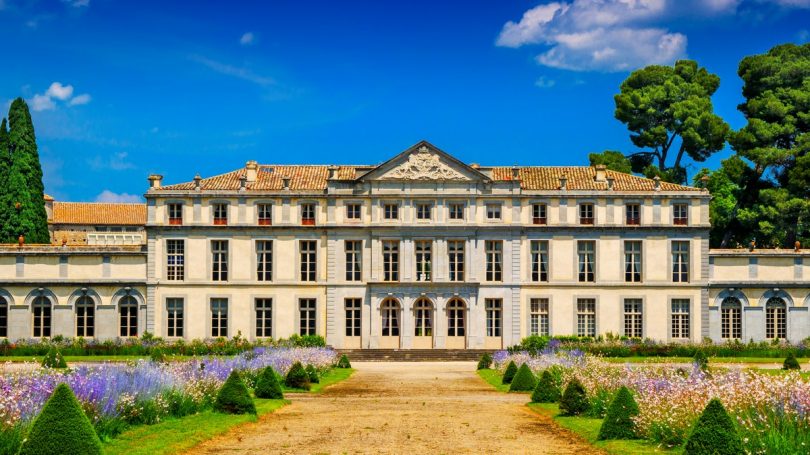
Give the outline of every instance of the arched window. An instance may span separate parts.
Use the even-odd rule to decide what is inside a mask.
[[[724,339],[742,339],[742,306],[740,300],[735,297],[726,297],[721,304],[721,337]]]
[[[382,304],[381,308],[382,316],[382,336],[399,336],[400,332],[399,316],[400,314],[400,305],[395,299],[386,299]]]
[[[4,297],[0,295],[0,337],[8,337],[8,314],[9,304],[8,300]]]
[[[433,306],[428,299],[421,298],[415,303],[414,308],[416,325],[415,328],[415,336],[432,336],[432,320]]]
[[[86,295],[82,295],[77,299],[75,304],[76,318],[76,337],[94,337],[94,329],[95,303],[92,297]]]
[[[784,300],[779,297],[771,297],[766,304],[766,338],[773,339],[783,339],[787,338],[787,320],[786,316],[787,312],[787,306]]]
[[[465,336],[465,320],[466,308],[464,303],[458,299],[453,299],[447,304],[448,326],[448,336],[455,337],[461,337]]]
[[[47,296],[39,295],[33,299],[32,305],[33,319],[33,337],[51,337],[51,320],[52,302]]]
[[[122,337],[138,337],[138,311],[137,300],[132,295],[125,295],[118,301],[119,313],[119,335]]]

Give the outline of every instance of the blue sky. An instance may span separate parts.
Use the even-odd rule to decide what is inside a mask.
[[[693,58],[721,77],[721,86],[714,98],[715,109],[736,129],[744,123],[735,106],[742,101],[736,69],[740,58],[785,42],[805,43],[810,36],[810,0],[569,0],[565,2],[532,1],[282,2],[194,2],[103,0],[0,0],[0,37],[5,45],[0,73],[0,100],[7,106],[14,97],[24,96],[33,108],[47,191],[62,200],[140,200],[150,173],[165,174],[165,182],[189,181],[197,172],[205,176],[233,170],[252,158],[263,163],[377,164],[424,138],[465,161],[493,165],[587,165],[587,153],[608,149],[633,150],[625,126],[613,118],[613,96],[630,70],[652,63],[670,63],[679,58]],[[707,163],[714,166],[727,150]]]

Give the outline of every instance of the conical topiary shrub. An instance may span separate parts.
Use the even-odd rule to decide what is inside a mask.
[[[548,370],[544,370],[542,373],[531,397],[532,402],[539,403],[557,403],[560,399],[560,391],[551,374]]]
[[[41,363],[42,367],[51,368],[67,368],[67,364],[64,358],[61,353],[56,347],[51,347],[43,358]]]
[[[262,370],[257,379],[255,389],[254,391],[257,398],[278,399],[283,399],[283,393],[279,382],[275,372],[272,367],[268,366]]]
[[[561,398],[559,407],[561,415],[568,416],[572,416],[581,414],[588,410],[589,404],[584,387],[578,379],[574,378],[567,385]]]
[[[693,362],[697,365],[700,370],[704,372],[708,372],[709,359],[706,353],[702,349],[698,349],[695,353],[693,360]]]
[[[309,378],[310,383],[315,384],[319,383],[319,377],[317,369],[312,365],[308,364],[305,369]]]
[[[225,382],[217,394],[214,404],[214,410],[218,412],[230,414],[256,414],[256,408],[247,388],[239,374],[234,369],[230,374]]]
[[[603,422],[598,435],[598,440],[619,439],[636,439],[635,425],[633,419],[639,412],[638,406],[630,390],[623,385],[619,390],[608,408],[606,416]]]
[[[101,443],[90,421],[83,411],[78,401],[69,387],[64,383],[58,385],[34,421],[26,439],[21,448],[20,455],[41,455],[60,454],[69,455],[102,454],[102,448]]]
[[[533,391],[536,385],[536,379],[533,373],[530,369],[527,364],[523,363],[520,367],[514,377],[510,385],[509,392],[522,391]]]
[[[801,370],[801,366],[793,353],[791,351],[788,355],[783,364],[783,370]]]
[[[289,388],[295,388],[309,390],[310,386],[310,382],[308,374],[300,362],[295,362],[287,373],[285,380],[285,385]]]
[[[493,361],[492,356],[488,353],[484,353],[481,357],[478,363],[477,368],[479,370],[485,369],[489,369]]]
[[[517,372],[517,367],[514,361],[510,361],[504,373],[502,380],[502,384],[511,384],[512,381]]]
[[[351,368],[351,365],[348,357],[346,354],[342,354],[337,364],[337,368]]]
[[[151,349],[150,355],[150,359],[152,362],[159,363],[163,363],[167,360],[166,359],[164,352],[160,347],[155,347]]]
[[[714,398],[708,404],[698,419],[693,428],[685,447],[684,455],[701,455],[705,454],[720,455],[741,455],[745,453],[743,447],[742,442],[732,420],[719,399]]]

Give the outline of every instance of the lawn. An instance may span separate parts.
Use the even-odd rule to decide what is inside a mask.
[[[502,376],[497,370],[489,369],[482,369],[477,371],[478,375],[488,383],[494,387],[501,392],[508,392],[510,385],[508,384],[502,384]]]
[[[641,356],[637,357],[602,357],[603,360],[613,363],[692,363],[694,359],[691,357],[662,357],[652,356],[648,357]],[[750,364],[781,364],[785,358],[751,357],[709,357],[709,363],[722,363],[733,364],[737,363]],[[802,364],[807,363],[810,359],[806,358],[798,358],[797,360]]]
[[[345,369],[339,368],[332,368],[320,378],[320,382],[312,384],[310,390],[307,392],[315,393],[319,393],[326,387],[349,378],[355,370],[350,368]],[[289,388],[284,386],[282,381],[282,389],[285,393],[289,392],[292,393],[306,393],[307,391],[303,389]]]

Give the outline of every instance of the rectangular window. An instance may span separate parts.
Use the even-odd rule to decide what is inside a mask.
[[[549,336],[550,334],[549,307],[549,300],[546,298],[532,298],[530,301],[530,335]]]
[[[272,274],[273,244],[273,240],[257,240],[256,243],[257,271],[257,281],[272,281]]]
[[[671,324],[672,338],[685,339],[690,338],[690,299],[673,299],[671,302]]]
[[[174,281],[180,281],[184,280],[184,252],[185,240],[170,239],[166,239],[166,254],[167,280]]]
[[[464,220],[464,213],[465,203],[449,203],[449,220]]]
[[[492,203],[490,204],[486,204],[486,218],[489,220],[499,220],[503,217],[501,211],[502,207],[501,204]]]
[[[8,315],[9,305],[8,301],[4,298],[0,296],[0,337],[4,338],[8,336]]]
[[[300,258],[300,273],[301,281],[308,282],[312,282],[317,281],[317,260],[316,241],[312,240],[303,240],[299,242]]]
[[[344,243],[346,264],[345,262],[346,272],[346,281],[362,281],[362,241],[358,240],[346,240]]]
[[[690,241],[672,241],[671,245],[672,251],[672,278],[673,282],[689,282],[689,253]]]
[[[449,277],[450,281],[464,281],[464,267],[465,245],[463,240],[449,240],[448,243]]]
[[[641,299],[624,299],[624,336],[632,338],[643,338],[643,305]]]
[[[595,241],[577,241],[578,265],[578,282],[595,282],[595,265],[596,261],[595,254]]]
[[[308,298],[303,298],[299,300],[299,335],[303,336],[306,335],[316,335],[316,299]]]
[[[357,337],[361,336],[361,298],[347,298],[345,301],[345,318],[346,336],[353,337]]]
[[[673,223],[676,225],[688,225],[688,205],[684,203],[673,204]]]
[[[229,245],[227,240],[211,240],[212,264],[212,281],[228,281],[228,249]]]
[[[548,241],[542,240],[532,240],[530,244],[531,262],[531,281],[536,282],[544,282],[548,281],[548,268],[549,264],[548,251]]]
[[[502,299],[495,299],[489,298],[485,300],[486,324],[486,336],[491,337],[498,337],[502,336]]]
[[[167,322],[167,337],[183,337],[184,329],[184,300],[181,298],[166,298]]]
[[[383,281],[399,281],[399,240],[386,240],[382,242],[383,250],[383,273],[384,271]]]
[[[432,277],[432,241],[428,240],[420,240],[415,242],[416,275],[417,281],[431,281]]]
[[[537,203],[532,205],[532,223],[536,225],[547,225],[547,204]]]
[[[419,203],[416,205],[417,211],[417,220],[421,220],[425,221],[427,220],[431,220],[432,216],[432,203]]]
[[[224,203],[216,203],[212,205],[213,209],[213,225],[228,225],[228,204]]]
[[[211,337],[215,338],[220,337],[228,337],[228,298],[212,298],[210,302],[211,314]]]
[[[384,220],[397,220],[399,217],[399,205],[395,203],[385,203],[384,206]]]
[[[641,282],[642,278],[642,241],[624,241],[625,275],[625,282]]]
[[[76,312],[76,337],[93,337],[95,325],[94,323],[95,315],[95,303],[93,299],[85,295],[77,299],[75,306]]]
[[[626,225],[640,225],[640,204],[626,204]]]
[[[183,225],[183,218],[182,211],[183,205],[180,203],[169,203],[167,207],[168,212],[169,224],[172,225]]]
[[[591,203],[583,203],[579,205],[579,220],[580,224],[585,225],[594,225],[594,205]]]
[[[503,241],[486,240],[485,243],[486,267],[486,281],[502,281],[503,257],[502,258],[503,248]]]
[[[266,203],[257,204],[257,215],[258,225],[268,226],[272,224],[272,204]]]
[[[315,225],[315,221],[316,205],[313,203],[305,203],[301,205],[301,224],[308,226]]]
[[[580,299],[577,299],[577,336],[583,336],[596,337],[596,304],[595,299],[584,298]]]
[[[273,300],[270,298],[255,298],[255,324],[256,330],[255,334],[257,338],[267,338],[272,337],[272,308]]]
[[[350,203],[346,205],[346,215],[347,219],[352,220],[361,220],[361,204],[357,203]]]

